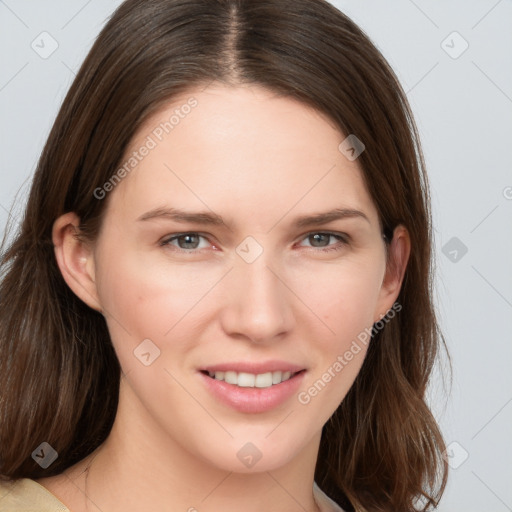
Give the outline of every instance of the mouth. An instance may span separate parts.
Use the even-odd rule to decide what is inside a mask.
[[[291,364],[281,361],[268,361],[264,363],[252,363],[244,362],[222,364],[199,369],[198,373],[208,393],[217,401],[230,408],[242,413],[258,414],[268,412],[287,405],[303,384],[308,370],[300,366]]]
[[[228,384],[243,388],[266,388],[278,385],[293,378],[297,375],[307,371],[304,369],[295,372],[289,371],[271,371],[255,374],[254,373],[230,371],[215,371],[201,370],[202,373],[212,379],[219,381],[223,381]]]

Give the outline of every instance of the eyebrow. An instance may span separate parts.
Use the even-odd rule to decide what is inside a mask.
[[[338,208],[330,211],[309,215],[299,217],[295,220],[294,225],[299,228],[327,223],[337,220],[348,218],[360,218],[365,220],[369,223],[371,222],[365,213],[359,210],[346,208]]]
[[[172,220],[177,222],[202,224],[207,225],[222,225],[227,226],[221,216],[218,215],[213,212],[189,212],[174,208],[156,208],[145,213],[138,217],[137,221],[145,221],[159,218]]]
[[[176,222],[220,226],[229,227],[220,215],[210,211],[196,212],[191,212],[182,210],[175,208],[156,208],[145,213],[138,217],[137,221],[145,221],[155,219],[165,219],[172,220]],[[351,218],[360,218],[365,220],[370,223],[369,217],[362,211],[349,208],[338,208],[330,211],[297,217],[293,223],[293,226],[300,228],[319,225],[342,219]]]

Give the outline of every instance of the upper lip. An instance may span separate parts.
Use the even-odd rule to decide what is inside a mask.
[[[200,371],[217,372],[224,371],[222,372],[231,371],[255,374],[263,374],[265,373],[279,371],[295,373],[305,369],[303,366],[277,360],[270,360],[272,361],[258,362],[241,361],[237,362],[229,362],[221,363],[200,368]]]

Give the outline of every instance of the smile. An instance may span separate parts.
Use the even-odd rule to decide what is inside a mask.
[[[208,373],[209,377],[240,387],[246,387],[267,388],[285,381],[293,377],[298,372],[282,371],[278,371],[255,374],[243,372],[229,371],[210,371]]]
[[[216,370],[203,370],[198,372],[204,385],[213,398],[228,407],[243,413],[264,413],[280,406],[284,406],[293,396],[297,394],[307,372],[303,369],[295,372],[278,370],[255,374],[254,373]]]

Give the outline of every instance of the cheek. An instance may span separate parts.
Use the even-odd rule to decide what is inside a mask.
[[[364,361],[370,340],[374,314],[380,288],[381,273],[378,265],[370,259],[365,262],[341,265],[336,268],[318,267],[314,280],[305,283],[299,288],[301,296],[307,298],[307,303],[317,318],[308,315],[308,336],[316,341],[310,350],[314,361],[309,377],[300,390],[297,399],[303,413],[309,417],[314,417],[325,423],[345,397],[357,376]]]
[[[163,260],[146,262],[137,251],[127,251],[109,252],[107,258],[102,260],[101,271],[97,273],[98,293],[108,321],[111,334],[116,349],[125,350],[127,344],[131,350],[145,339],[153,340],[161,349],[172,340],[174,350],[179,351],[180,347],[188,341],[179,339],[182,326],[186,324],[190,340],[190,331],[193,327],[193,310],[212,289],[222,276],[222,270],[184,264],[172,264]]]
[[[305,268],[294,279],[293,289],[309,308],[313,314],[310,318],[317,317],[317,332],[329,348],[340,349],[367,327],[372,326],[379,295],[385,265],[381,265],[379,255],[375,254],[362,258],[349,258],[338,264],[328,264],[318,265],[314,268]],[[304,280],[306,275],[311,277]]]
[[[318,265],[315,271],[309,269],[307,275],[315,276],[297,288],[301,296],[307,298],[307,303],[315,315],[309,323],[309,336],[316,341],[311,352],[315,357],[310,377],[301,390],[298,400],[308,414],[317,415],[326,421],[345,397],[357,376],[363,363],[371,337],[371,330],[385,266],[384,259],[376,252],[367,255],[363,258],[348,258],[336,265]]]

